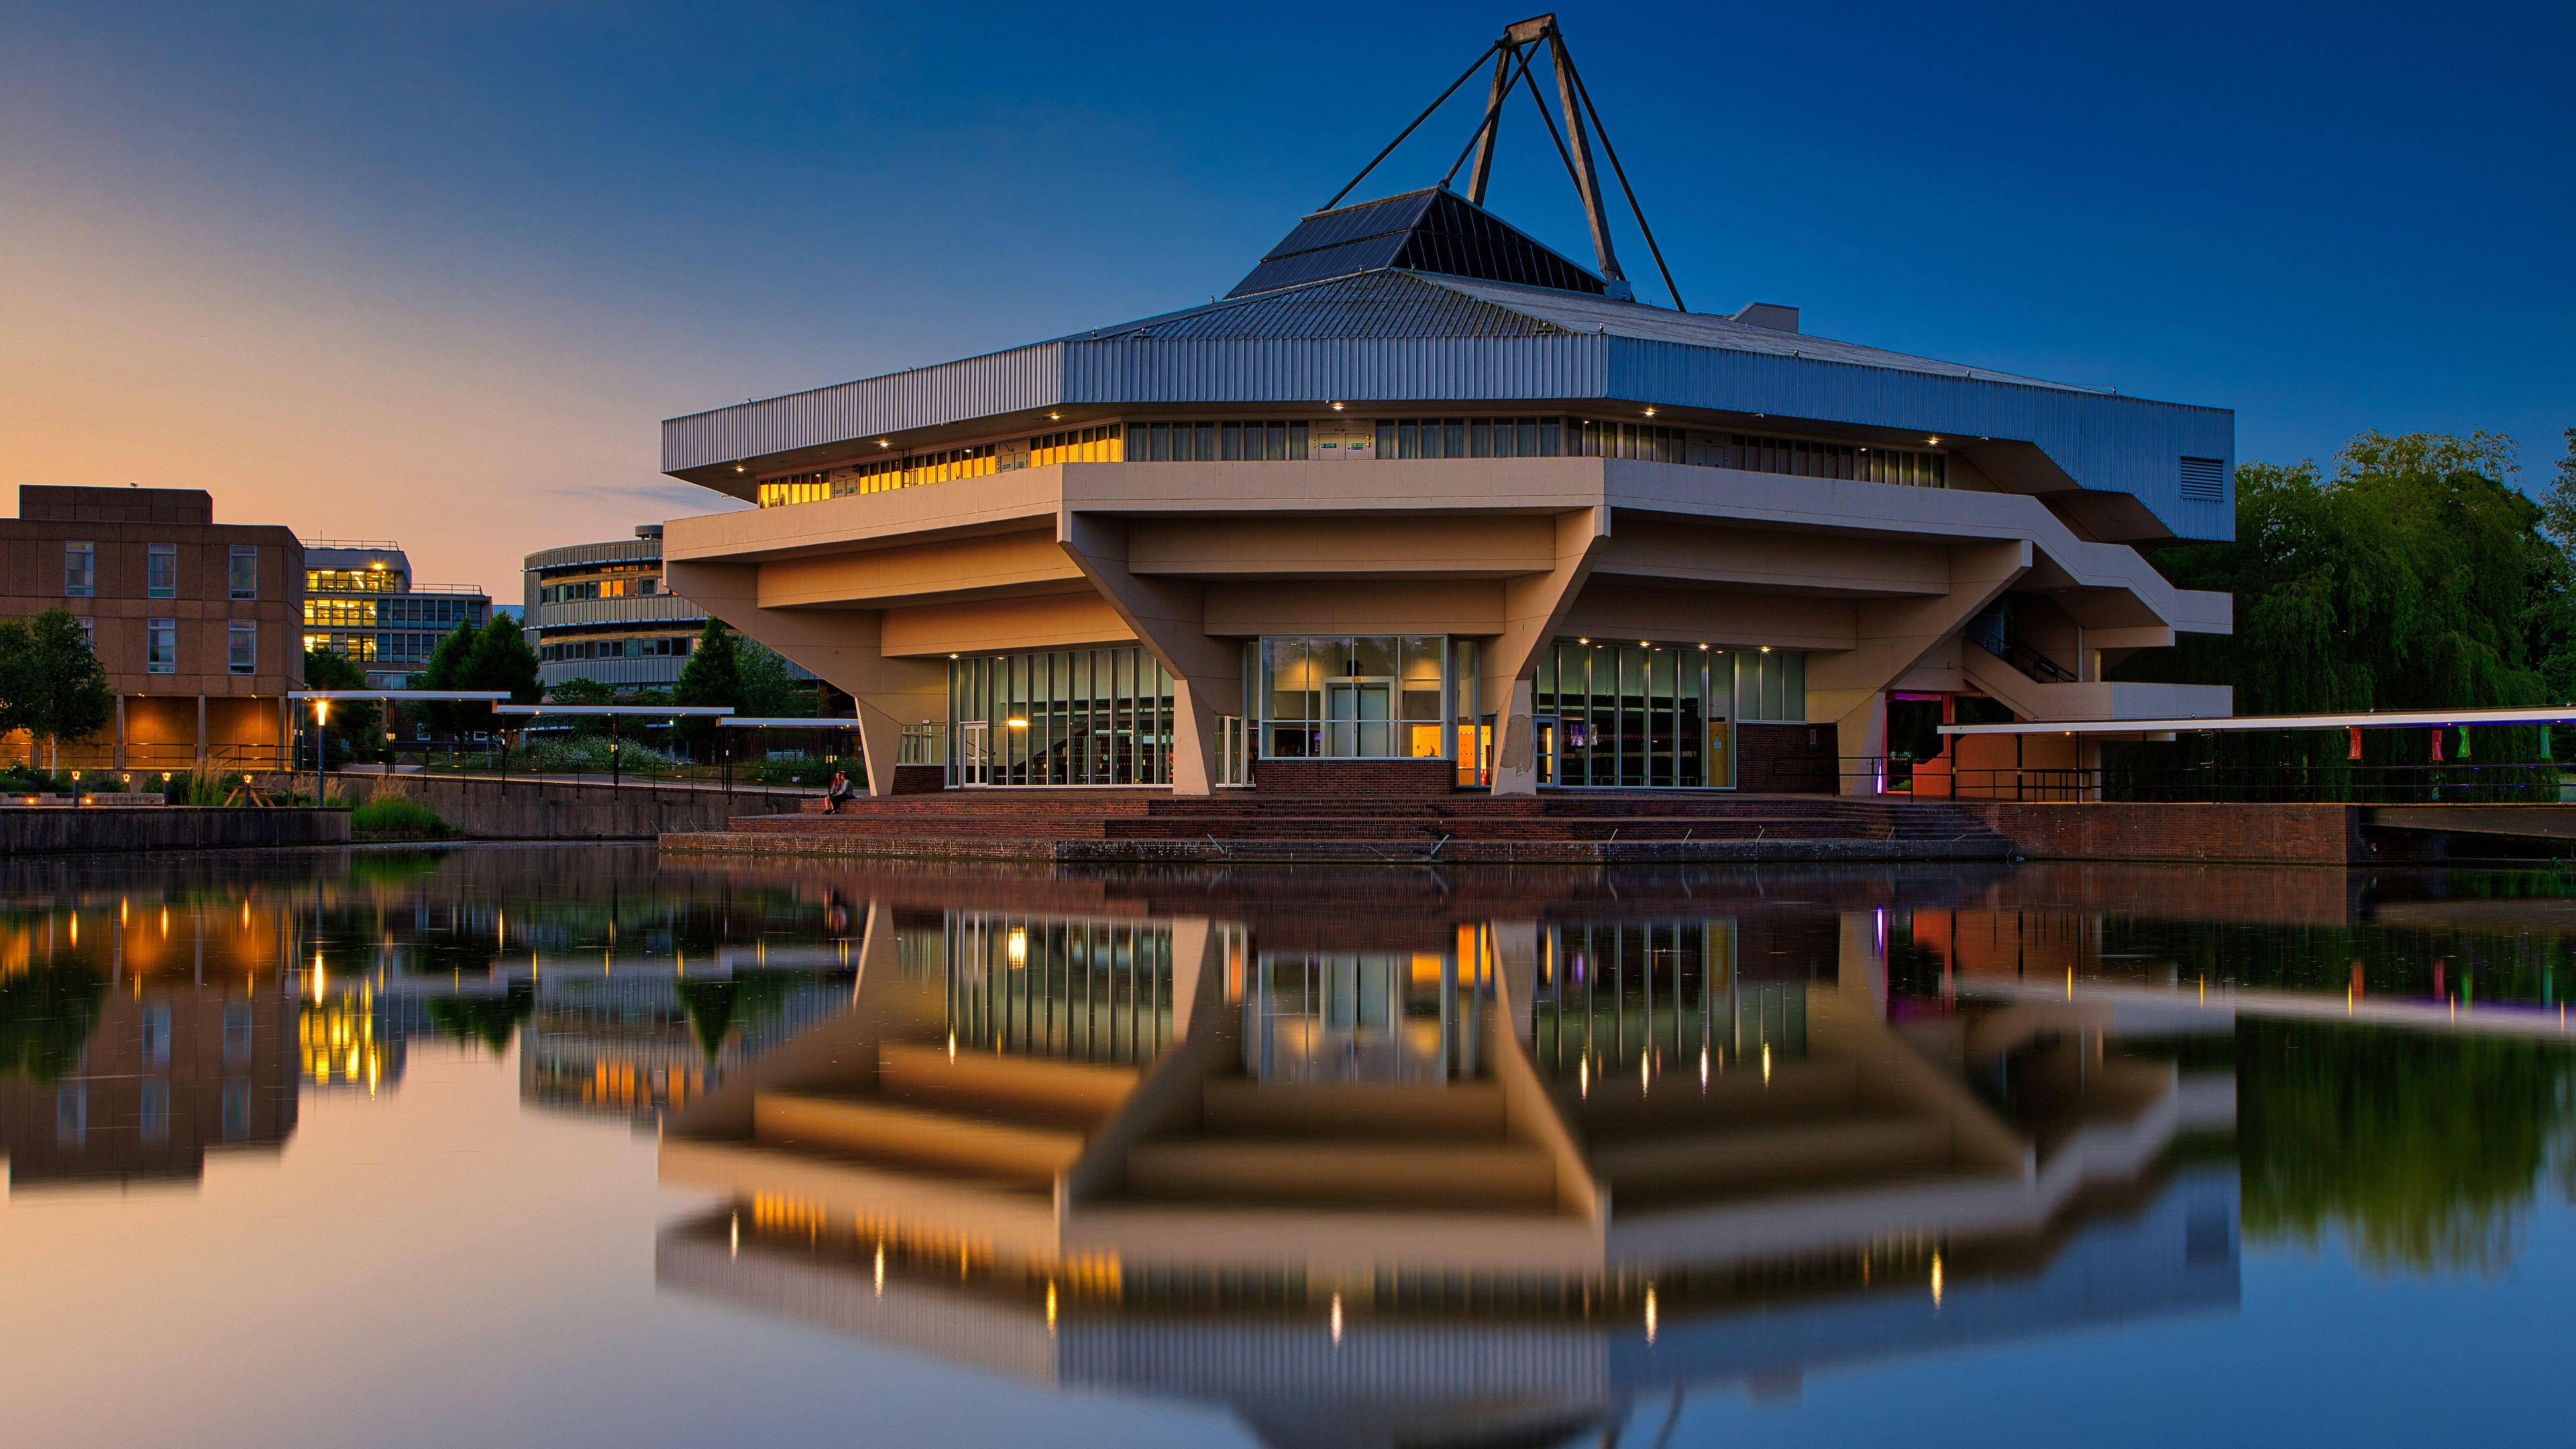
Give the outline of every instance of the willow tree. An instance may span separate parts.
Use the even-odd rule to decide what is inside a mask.
[[[2543,506],[2512,486],[2512,441],[2499,435],[2371,434],[2352,439],[2327,477],[2314,465],[2245,464],[2238,469],[2237,537],[2233,542],[2176,546],[2157,555],[2158,566],[2179,586],[2233,593],[2237,624],[2232,636],[2189,636],[2174,649],[2138,656],[2122,677],[2231,685],[2238,714],[2528,705],[2566,700],[2576,688],[2576,605],[2568,554],[2548,529]],[[2343,737],[2308,733],[2289,736],[2227,736],[2207,745],[2222,763],[2256,765],[2342,761]],[[2366,737],[2372,763],[2422,763],[2431,754],[2429,736],[2381,731]],[[2538,730],[2480,731],[2482,754],[2527,760],[2540,748]]]

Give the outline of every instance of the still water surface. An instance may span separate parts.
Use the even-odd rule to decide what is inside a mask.
[[[2560,999],[2576,935],[2576,878],[2542,872],[2382,873],[2050,866],[1843,870],[1106,872],[665,861],[648,849],[581,846],[24,863],[0,867],[0,1425],[19,1444],[1243,1444],[2414,1443],[2563,1437],[2576,1310],[2576,1083]]]

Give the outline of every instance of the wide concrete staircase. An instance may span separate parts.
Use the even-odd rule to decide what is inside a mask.
[[[936,1172],[997,1187],[1045,1192],[1076,1159],[1092,1133],[1117,1111],[1138,1078],[1135,1069],[966,1050],[952,1057],[945,1047],[892,1042],[881,1045],[875,1092],[760,1091],[753,1100],[753,1135],[762,1144],[841,1159]]]
[[[1614,1076],[1593,1082],[1588,1095],[1561,1102],[1583,1139],[1589,1163],[1620,1211],[1745,1204],[1978,1176],[1991,1170],[1962,1159],[1951,1123],[1925,1107],[1890,1102],[1869,1091],[1858,1068],[1851,1061],[1808,1059],[1778,1063],[1766,1078],[1758,1068],[1721,1071],[1703,1092],[1694,1076],[1675,1075],[1646,1088]]]
[[[1133,1200],[1235,1205],[1301,1211],[1324,1209],[1410,1209],[1517,1214],[1552,1212],[1557,1201],[1554,1163],[1542,1148],[1509,1135],[1502,1090],[1492,1082],[1459,1082],[1443,1086],[1267,1085],[1238,1077],[1207,1082],[1197,1132],[1136,1145],[1127,1155],[1127,1196]]]
[[[1855,841],[1912,844],[1970,854],[2008,855],[2010,845],[1973,813],[1951,804],[1824,796],[1700,794],[1648,791],[1556,793],[1520,797],[1358,788],[1333,792],[1226,791],[1198,798],[1153,791],[961,791],[860,800],[844,813],[748,817],[732,822],[737,833],[814,835],[905,842],[956,840],[1192,842],[1366,842],[1427,849],[1443,842],[1632,843]]]

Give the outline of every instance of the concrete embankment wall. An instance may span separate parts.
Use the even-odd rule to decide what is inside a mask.
[[[358,805],[382,791],[414,799],[433,811],[459,833],[471,838],[549,840],[653,839],[667,833],[722,830],[733,817],[789,812],[815,792],[730,791],[679,786],[424,775],[374,776],[352,774],[330,779],[331,797]],[[279,776],[267,782],[282,788],[311,789],[311,775],[291,781]]]
[[[281,847],[348,843],[352,837],[347,811],[237,807],[0,807],[0,854]]]
[[[2361,863],[2373,858],[2362,831],[2363,807],[2345,804],[2136,802],[2031,803],[1958,800],[1950,803],[1975,814],[2012,842],[2018,854],[2037,859],[2125,860],[2338,865]]]

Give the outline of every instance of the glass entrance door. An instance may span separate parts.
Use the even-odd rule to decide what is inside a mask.
[[[959,734],[960,785],[972,789],[991,785],[991,763],[988,722],[979,720],[961,722]]]
[[[1535,748],[1534,761],[1538,785],[1551,786],[1558,783],[1558,754],[1559,742],[1558,721],[1552,715],[1533,718]]]
[[[1352,677],[1326,680],[1326,755],[1342,757],[1384,757],[1394,753],[1393,722],[1394,679],[1386,677]]]

